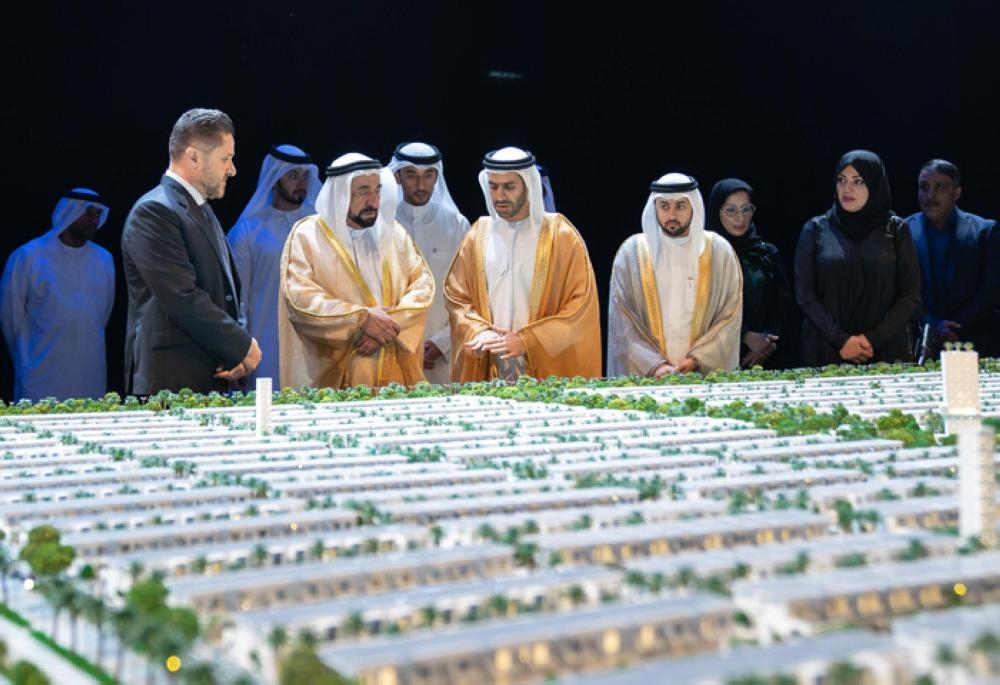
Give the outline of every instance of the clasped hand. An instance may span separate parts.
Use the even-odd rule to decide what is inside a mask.
[[[259,364],[262,358],[262,352],[255,338],[252,338],[250,347],[245,357],[241,362],[231,369],[225,370],[221,366],[217,368],[214,377],[230,381],[235,381],[253,372]]]
[[[860,334],[849,337],[840,350],[839,353],[843,360],[859,364],[864,363],[872,359],[874,355],[873,347],[865,335]]]
[[[464,346],[478,356],[485,352],[496,355],[503,360],[523,355],[525,351],[524,345],[517,333],[509,331],[494,326],[481,332],[472,340]]]
[[[691,357],[687,357],[675,366],[665,361],[655,368],[653,372],[653,377],[660,379],[667,375],[676,374],[680,374],[692,372],[697,369],[697,360]]]
[[[747,368],[764,363],[776,350],[779,336],[767,333],[748,331],[744,334],[743,343],[747,346],[748,351],[741,360],[741,366]]]
[[[434,369],[438,360],[443,356],[443,354],[436,344],[429,340],[424,343],[423,351],[424,349],[423,366],[424,369]]]
[[[389,315],[385,307],[372,307],[367,309],[368,315],[361,327],[361,334],[355,343],[356,352],[364,356],[370,356],[376,353],[383,346],[395,339],[400,331],[400,327]]]

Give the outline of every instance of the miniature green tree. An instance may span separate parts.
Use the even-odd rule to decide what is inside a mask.
[[[842,661],[834,663],[828,668],[826,682],[830,685],[863,685],[864,681],[864,670],[848,662]]]
[[[299,642],[283,661],[279,673],[278,681],[279,685],[303,685],[307,683],[311,685],[351,685],[351,681],[343,677],[325,665],[316,655],[314,646],[309,645]]]
[[[41,579],[54,577],[59,575],[71,565],[75,557],[75,551],[72,547],[60,544],[60,534],[52,525],[44,524],[29,531],[27,544],[23,547],[20,553],[20,559],[28,563],[34,574]]]
[[[9,680],[15,685],[49,685],[50,681],[40,669],[32,663],[24,660],[20,660],[11,667],[9,674]]]

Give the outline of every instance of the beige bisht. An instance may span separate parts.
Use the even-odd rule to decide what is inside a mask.
[[[719,235],[704,229],[704,207],[695,181],[685,176],[694,187],[684,192],[665,192],[656,190],[669,187],[668,182],[678,183],[677,174],[668,174],[655,183],[643,216],[643,232],[628,237],[615,256],[609,292],[607,376],[650,375],[664,361],[676,366],[684,356],[695,358],[699,372],[707,373],[717,369],[737,369],[739,364],[739,347],[742,316],[742,273],[740,265],[729,243]],[[688,239],[678,241],[663,235],[656,219],[654,202],[657,197],[687,196],[695,210]],[[685,265],[679,273],[669,273],[666,250],[685,242]],[[680,342],[667,340],[670,328],[688,332],[687,339]],[[684,296],[670,298],[670,287],[686,288]],[[678,312],[666,312],[668,299],[680,308]],[[681,316],[682,328],[669,320],[670,315]],[[672,358],[669,350],[682,350],[679,358]]]
[[[543,379],[549,376],[570,377],[574,376],[597,377],[601,376],[601,331],[596,281],[585,245],[577,230],[560,214],[546,214],[540,230],[530,293],[527,324],[517,331],[525,347],[526,375]],[[493,324],[484,264],[484,249],[490,225],[488,220],[480,219],[467,234],[453,263],[445,284],[445,295],[450,314],[452,338],[452,381],[459,382],[489,380],[499,376],[492,354],[477,356],[465,349],[464,344]]]
[[[585,243],[573,224],[560,213],[545,213],[541,179],[532,153],[513,147],[507,147],[487,154],[479,178],[489,216],[480,217],[466,234],[445,280],[445,300],[449,315],[452,340],[451,377],[454,382],[481,381],[524,374],[536,378],[601,375],[601,343],[600,314],[595,277]],[[512,223],[501,218],[493,205],[489,185],[490,173],[515,172],[524,182],[529,210],[528,219]],[[526,350],[523,356],[506,360],[489,353],[476,354],[464,346],[492,326],[516,333]]]
[[[424,379],[422,364],[425,318],[434,294],[434,277],[407,231],[393,220],[397,190],[390,171],[382,170],[379,218],[366,237],[376,245],[368,262],[377,266],[358,265],[352,243],[355,239],[345,221],[351,177],[380,172],[365,165],[362,169],[328,178],[317,200],[318,214],[307,217],[293,226],[282,255],[279,305],[280,371],[283,385],[293,387],[309,386],[342,388],[358,385],[381,386],[394,382],[411,386]],[[400,328],[399,336],[371,356],[363,356],[354,350],[370,307],[383,306]],[[364,163],[355,159],[374,161],[352,152],[336,160],[327,171]]]

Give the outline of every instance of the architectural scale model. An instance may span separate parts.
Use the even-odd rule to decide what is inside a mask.
[[[168,671],[202,668],[220,683],[278,683],[283,663],[308,656],[313,667],[365,685],[731,683],[753,676],[765,682],[902,684],[997,681],[1000,676],[1000,551],[996,551],[997,455],[992,423],[1000,416],[1000,374],[980,370],[974,351],[946,351],[941,372],[827,375],[781,380],[564,388],[546,402],[461,393],[335,402],[296,401],[268,391],[255,405],[151,410],[115,405],[105,412],[0,413],[0,529],[13,560],[49,525],[74,552],[72,562],[51,575],[41,563],[9,566],[9,609],[122,683],[168,682]],[[117,628],[136,604],[131,589],[161,577],[169,608],[191,610],[202,626],[197,639],[172,651]],[[58,581],[104,606],[105,619],[98,630],[50,590]],[[35,638],[12,623],[5,639],[10,661],[30,657]],[[35,664],[51,674],[59,656]]]

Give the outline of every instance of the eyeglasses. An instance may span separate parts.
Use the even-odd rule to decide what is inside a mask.
[[[753,215],[757,208],[752,204],[747,204],[742,206],[730,205],[726,205],[722,207],[723,213],[730,217],[736,217],[739,213],[748,216]]]
[[[865,181],[860,176],[852,179],[849,179],[843,176],[838,176],[836,179],[836,183],[838,186],[849,185],[853,185],[858,187],[865,186]]]

